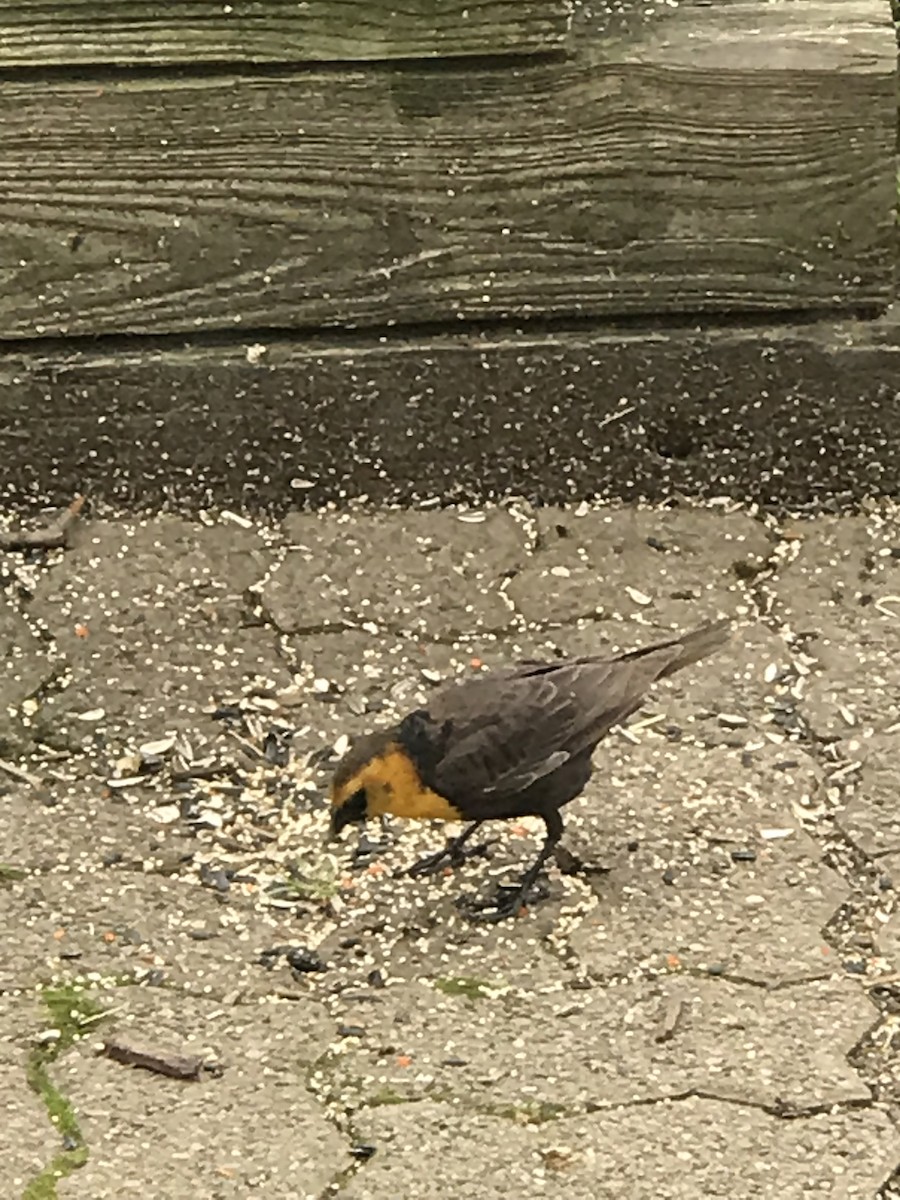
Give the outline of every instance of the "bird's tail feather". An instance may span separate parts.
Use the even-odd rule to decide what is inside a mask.
[[[623,660],[633,660],[663,650],[671,649],[674,653],[671,659],[656,676],[657,679],[665,678],[686,667],[701,660],[721,647],[729,640],[731,625],[730,620],[724,619],[708,623],[694,630],[667,641],[650,645],[628,653],[622,656]]]

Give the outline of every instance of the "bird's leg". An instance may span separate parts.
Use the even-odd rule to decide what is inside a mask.
[[[546,813],[541,813],[546,829],[545,841],[535,861],[516,886],[508,888],[499,888],[497,896],[489,900],[471,902],[465,906],[466,915],[472,920],[486,922],[495,922],[518,915],[523,906],[529,902],[533,888],[547,860],[554,852],[563,832],[563,821],[558,809],[551,809]]]
[[[481,826],[484,822],[479,820],[472,823],[458,836],[449,840],[441,850],[418,861],[408,870],[408,875],[415,877],[425,876],[435,873],[446,865],[455,866],[462,865],[468,858],[481,855],[486,852],[489,843],[483,843],[464,851],[463,846]]]

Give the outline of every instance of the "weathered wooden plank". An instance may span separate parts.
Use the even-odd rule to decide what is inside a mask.
[[[42,66],[62,64],[191,64],[215,62],[278,63],[509,54],[553,51],[564,47],[570,19],[569,0],[389,0],[236,0],[231,5],[214,0],[180,0],[175,4],[154,0],[0,0],[0,66]]]
[[[143,79],[98,86],[55,81],[0,84],[0,337],[235,328],[311,328],[506,318],[842,309],[884,305],[891,297],[896,123],[896,44],[882,0],[789,0],[678,9],[639,38],[584,39],[574,60],[505,70],[421,69],[305,73],[294,79]]]
[[[656,502],[677,493],[704,497],[728,495],[781,511],[811,505],[851,506],[865,497],[900,493],[900,328],[848,323],[764,331],[756,329],[526,338],[409,340],[338,347],[271,341],[252,347],[196,347],[152,352],[19,353],[0,356],[0,453],[3,503],[18,508],[68,500],[78,491],[131,510],[171,503],[185,509],[214,504],[281,510],[367,496],[374,502],[408,502],[431,497],[481,502],[514,493],[549,502],[595,495]]]

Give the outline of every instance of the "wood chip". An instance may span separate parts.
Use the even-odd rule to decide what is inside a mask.
[[[657,1031],[654,1035],[654,1042],[663,1043],[669,1041],[673,1037],[682,1014],[683,1008],[683,1002],[679,997],[670,996],[666,1001]]]
[[[168,1049],[139,1042],[124,1034],[117,1034],[106,1039],[103,1044],[103,1053],[108,1057],[125,1065],[143,1068],[169,1077],[186,1080],[199,1080],[205,1070],[216,1071],[216,1066],[207,1067],[203,1059],[198,1056],[179,1054]]]

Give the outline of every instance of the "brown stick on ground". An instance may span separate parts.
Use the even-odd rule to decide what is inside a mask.
[[[657,1029],[654,1035],[654,1040],[658,1043],[668,1042],[674,1035],[683,1011],[683,1002],[680,997],[670,996],[666,1000],[663,1012]]]
[[[139,1067],[174,1078],[189,1080],[196,1080],[200,1079],[206,1065],[201,1057],[178,1054],[167,1049],[136,1042],[123,1033],[108,1037],[104,1042],[103,1052],[106,1056],[126,1065]]]
[[[42,549],[65,548],[69,543],[70,529],[82,510],[85,500],[84,495],[77,495],[53,524],[37,530],[18,530],[6,532],[0,531],[0,550],[9,551],[32,549]]]

